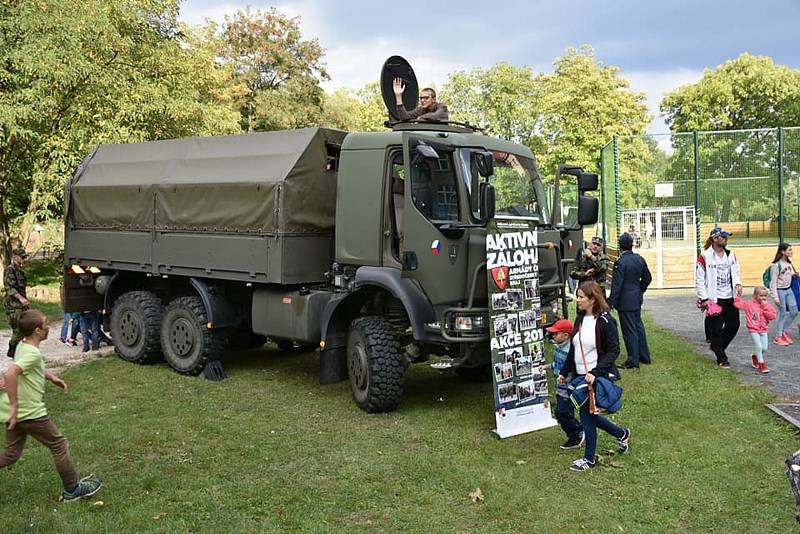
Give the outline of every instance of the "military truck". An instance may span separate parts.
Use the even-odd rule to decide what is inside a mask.
[[[400,122],[385,132],[354,133],[318,128],[99,146],[75,172],[65,189],[65,311],[103,310],[119,357],[143,365],[164,359],[177,372],[195,376],[221,358],[228,344],[261,346],[268,337],[285,350],[320,349],[320,382],[331,383],[349,378],[356,404],[367,412],[391,411],[400,404],[407,365],[444,355],[458,374],[488,376],[488,315],[485,248],[486,224],[496,214],[533,217],[538,223],[543,322],[550,323],[565,311],[564,283],[566,268],[581,248],[582,225],[597,222],[597,200],[581,193],[597,188],[597,176],[573,167],[560,167],[551,210],[531,149],[515,143],[482,135],[465,124]],[[568,174],[574,178],[572,207],[560,198],[559,183]]]

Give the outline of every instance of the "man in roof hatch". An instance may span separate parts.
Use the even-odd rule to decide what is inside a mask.
[[[419,106],[410,112],[405,109],[402,97],[406,87],[402,79],[398,77],[394,79],[393,88],[396,100],[396,111],[401,120],[407,120],[440,121],[445,122],[449,120],[449,112],[446,105],[436,101],[436,91],[428,86],[420,91]]]

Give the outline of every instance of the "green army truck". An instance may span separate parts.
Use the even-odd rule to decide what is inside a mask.
[[[582,246],[582,225],[597,222],[597,200],[579,193],[597,188],[597,176],[574,168],[561,168],[550,207],[532,152],[525,146],[478,134],[471,127],[449,123],[419,123],[410,121],[378,133],[352,133],[320,128],[101,146],[88,156],[65,187],[65,311],[103,310],[118,355],[139,365],[164,360],[179,373],[194,375],[216,366],[228,346],[261,345],[269,338],[286,350],[320,349],[320,382],[331,383],[349,378],[356,404],[368,412],[391,411],[400,403],[407,365],[440,355],[461,375],[489,375],[488,317],[485,239],[487,222],[497,214],[532,217],[537,221],[543,322],[550,323],[566,310],[564,289],[565,271]],[[558,186],[567,174],[574,178],[569,206]]]

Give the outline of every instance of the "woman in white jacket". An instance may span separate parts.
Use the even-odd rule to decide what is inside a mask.
[[[721,313],[714,315],[705,315],[705,331],[720,368],[730,368],[730,364],[725,350],[737,334],[740,324],[739,310],[734,306],[734,297],[742,294],[741,271],[734,253],[727,249],[727,240],[732,234],[719,227],[715,227],[706,241],[704,250],[698,257],[695,274],[696,292],[701,309],[705,310],[710,302],[714,302],[721,307]]]

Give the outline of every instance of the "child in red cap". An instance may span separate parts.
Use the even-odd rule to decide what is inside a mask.
[[[556,384],[556,398],[555,417],[567,437],[567,441],[561,445],[561,449],[570,449],[582,447],[584,440],[584,436],[580,422],[575,418],[573,405],[569,398],[569,378],[565,384]],[[561,319],[545,329],[553,335],[553,341],[556,345],[551,366],[555,375],[558,375],[566,361],[570,348],[573,326],[572,322],[566,319]]]

